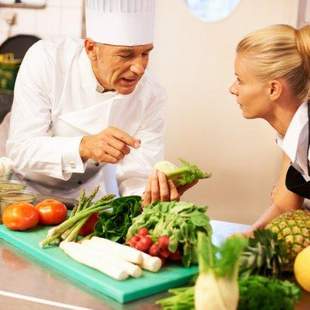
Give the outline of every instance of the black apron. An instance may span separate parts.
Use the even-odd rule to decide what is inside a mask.
[[[310,199],[310,181],[307,182],[303,177],[299,171],[297,170],[291,165],[288,170],[287,172],[286,179],[286,185],[287,189],[297,194],[302,197],[309,199]],[[307,159],[308,175],[310,175],[309,155],[310,137],[310,101],[308,101],[308,142],[307,155]]]

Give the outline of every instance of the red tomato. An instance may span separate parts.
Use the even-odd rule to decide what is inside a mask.
[[[65,205],[61,202],[54,199],[46,199],[38,203],[35,207],[39,213],[39,221],[41,224],[48,225],[54,225],[58,224],[62,222],[66,219],[67,213],[67,209]]]
[[[91,215],[82,227],[79,232],[79,235],[84,236],[86,236],[90,234],[94,231],[95,227],[96,224],[99,218],[99,217],[98,213],[95,213]]]
[[[22,203],[18,203],[12,204],[5,208],[2,218],[3,222],[5,226],[12,230],[19,230],[23,231],[34,227],[38,224],[39,220],[39,214],[32,204],[20,202]]]

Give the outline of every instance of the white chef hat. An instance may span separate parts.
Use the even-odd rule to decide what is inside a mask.
[[[155,0],[86,0],[85,10],[86,16],[86,29],[87,37],[97,42],[114,45],[132,46],[153,43],[154,24]]]

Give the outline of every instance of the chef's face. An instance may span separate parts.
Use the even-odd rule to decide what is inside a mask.
[[[231,94],[236,95],[237,102],[240,106],[242,113],[244,117],[249,119],[256,118],[262,118],[267,119],[271,112],[272,105],[269,99],[269,87],[268,83],[261,81],[255,76],[253,68],[255,64],[254,61],[247,57],[242,54],[237,54],[235,61],[235,71],[236,79],[229,89]]]
[[[96,43],[90,40],[86,43],[88,39],[85,42],[85,47],[92,64],[93,69],[96,77],[99,82],[105,89],[117,91],[118,93],[126,95],[133,92],[138,82],[143,75],[147,66],[149,59],[149,54],[153,48],[153,44],[149,44],[136,46],[121,46],[102,44]]]

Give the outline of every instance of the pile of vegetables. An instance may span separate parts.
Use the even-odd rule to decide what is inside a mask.
[[[158,256],[164,259],[179,260],[181,255],[183,265],[187,267],[197,262],[197,234],[199,231],[204,232],[208,235],[211,235],[211,228],[208,217],[206,214],[207,206],[197,206],[192,203],[180,201],[182,202],[171,201],[173,202],[157,202],[145,207],[140,215],[134,218],[131,226],[129,227],[126,239],[127,244],[149,253],[154,256]]]
[[[95,202],[93,202],[94,198],[98,191],[98,187],[96,190],[87,197],[84,191],[82,192],[79,200],[77,205],[72,211],[69,218],[63,222],[61,224],[50,229],[46,238],[40,242],[40,246],[44,248],[51,246],[59,245],[62,240],[68,241],[77,241],[79,238],[79,233],[84,224],[85,224],[92,215],[97,213],[99,214],[105,210],[110,208],[110,204],[114,199],[114,195],[107,195],[103,197]]]
[[[204,172],[197,166],[188,162],[184,160],[180,159],[182,165],[179,167],[168,161],[160,161],[155,164],[154,168],[164,173],[167,177],[167,178],[172,180],[176,186],[183,186],[194,182],[200,179],[209,178],[212,174]]]
[[[199,269],[199,274],[194,287],[190,287],[172,290],[170,291],[175,295],[156,302],[166,309],[194,309],[203,310],[207,309],[214,310],[224,310],[236,309],[239,297],[238,279],[239,257],[246,243],[246,239],[240,237],[236,237],[226,240],[222,246],[217,248],[211,242],[211,238],[209,235],[199,232],[198,237]]]
[[[252,246],[260,243],[255,240],[248,241],[246,238],[234,236],[228,239],[219,247],[212,245],[210,237],[199,234],[198,250],[199,254],[199,268],[200,272],[195,286],[173,289],[168,291],[173,295],[156,302],[164,309],[194,309],[225,310],[234,309],[245,310],[249,309],[254,310],[276,310],[280,309],[285,310],[293,310],[295,305],[301,297],[300,289],[294,283],[277,279],[273,277],[266,277],[250,272],[246,267],[244,275],[238,271],[241,261],[242,256],[249,250],[249,242]],[[264,273],[267,269],[263,268],[261,263],[258,268],[252,270]],[[259,234],[264,237],[268,236],[273,240],[273,235],[267,234]]]

